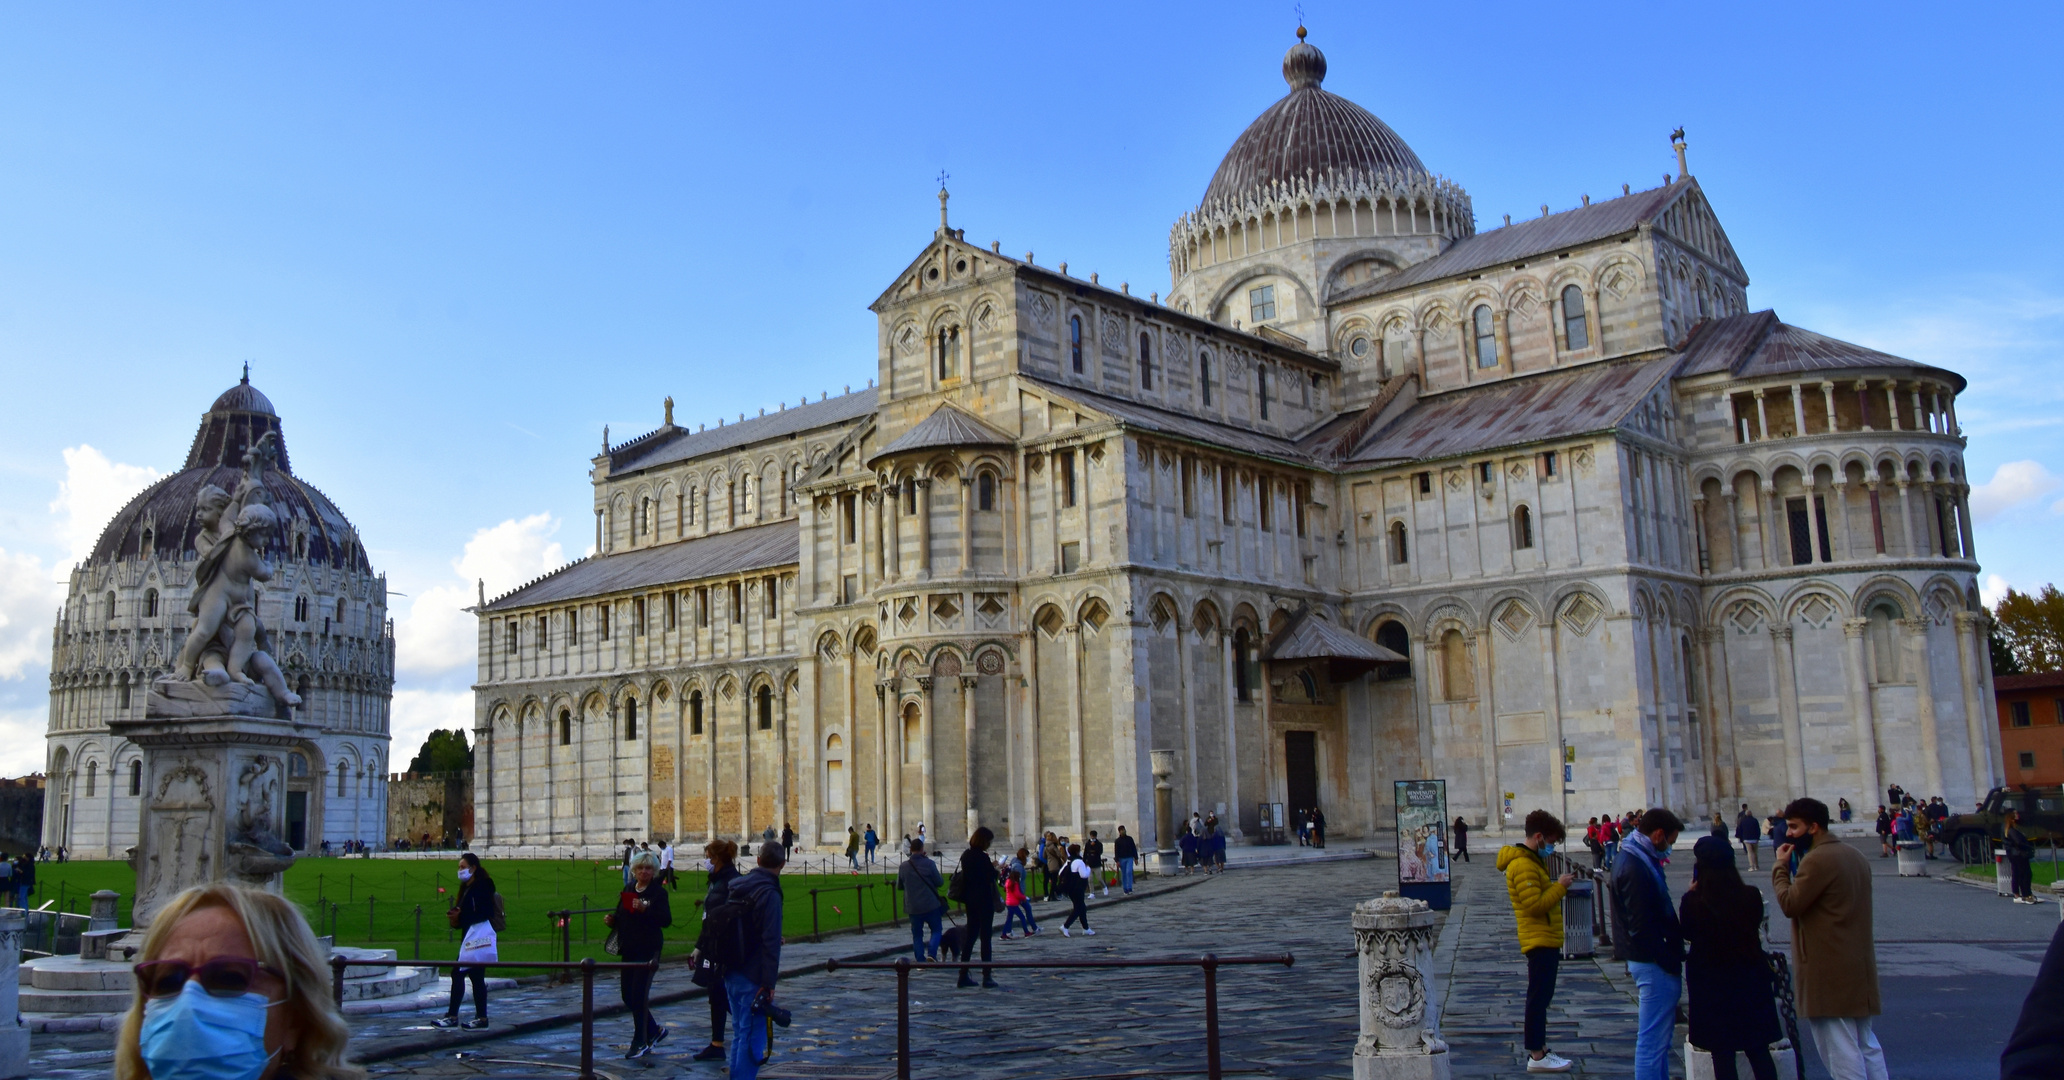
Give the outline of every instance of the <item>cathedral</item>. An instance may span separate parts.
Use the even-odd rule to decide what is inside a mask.
[[[842,846],[850,826],[957,842],[983,824],[1013,845],[1041,832],[1154,835],[1156,789],[1169,791],[1177,817],[1217,812],[1235,843],[1268,840],[1297,809],[1322,808],[1333,834],[1373,842],[1394,823],[1393,780],[1444,779],[1452,815],[1497,835],[1538,807],[1572,820],[1649,805],[1700,816],[1807,795],[1873,808],[1887,783],[1971,803],[2002,775],[1955,403],[1960,375],[1827,337],[1748,307],[1748,275],[1684,157],[1663,185],[1480,230],[1470,199],[1369,111],[1322,89],[1327,60],[1300,32],[1281,69],[1289,90],[1234,141],[1197,204],[1171,227],[1166,295],[968,242],[940,200],[940,226],[878,296],[876,374],[868,388],[692,430],[673,419],[592,459],[596,554],[478,605],[478,840],[499,855],[559,855],[641,837],[740,837],[792,824],[805,847]]]
[[[264,482],[264,498],[281,518],[268,558],[275,570],[256,606],[283,675],[303,702],[290,711],[304,740],[287,752],[285,841],[300,853],[317,851],[324,840],[380,842],[386,831],[389,725],[394,667],[394,639],[384,576],[373,571],[356,530],[327,496],[292,471],[280,419],[268,398],[249,383],[246,377],[219,396],[204,414],[182,469],[135,496],[107,525],[87,559],[72,569],[67,598],[54,629],[42,845],[85,859],[122,859],[136,843],[144,776],[141,748],[111,733],[110,720],[143,720],[151,680],[170,671],[194,620],[188,609],[198,563],[196,508],[206,485],[235,489],[246,451],[269,434],[279,449]]]

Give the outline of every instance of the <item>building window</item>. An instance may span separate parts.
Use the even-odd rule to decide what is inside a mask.
[[[348,766],[340,765],[337,771],[337,789],[336,794],[339,798],[346,796],[349,776]]]
[[[89,798],[95,795],[97,774],[97,761],[88,761],[87,770],[86,784],[84,795]]]
[[[1236,523],[1236,506],[1234,476],[1230,468],[1220,465],[1217,470],[1219,481],[1219,496],[1222,522],[1229,525]]]
[[[535,651],[542,652],[546,650],[549,638],[549,615],[540,614],[537,619],[537,631],[534,645]]]
[[[1528,549],[1534,547],[1534,534],[1532,516],[1529,508],[1523,505],[1515,509],[1513,523],[1515,548]]]
[[[1207,407],[1213,405],[1212,387],[1211,357],[1207,351],[1199,351],[1199,383],[1201,395],[1201,403]]]
[[[699,689],[694,689],[688,696],[689,734],[694,735],[703,735],[703,709],[704,701],[702,693]]]
[[[129,796],[140,796],[142,789],[142,767],[140,761],[132,761],[130,767]]]
[[[1258,477],[1256,483],[1258,521],[1260,530],[1265,532],[1273,531],[1273,481],[1267,477]]]
[[[677,627],[677,618],[678,598],[676,593],[670,592],[664,594],[664,629],[671,631]]]
[[[1588,325],[1583,294],[1579,287],[1573,284],[1563,288],[1561,295],[1566,347],[1571,352],[1589,347]]]
[[[118,710],[125,710],[131,707],[131,687],[126,680],[118,685],[118,695],[117,706]]]
[[[1264,285],[1249,290],[1250,317],[1252,322],[1257,323],[1276,318],[1277,314],[1276,298],[1273,285]]]
[[[743,623],[743,582],[733,581],[729,586],[730,595],[730,621],[734,624]]]
[[[580,608],[574,608],[566,610],[567,642],[569,646],[578,646],[580,642],[579,624],[580,620]]]
[[[708,587],[698,587],[695,592],[696,618],[697,627],[706,628],[710,625],[710,614],[709,591]]]
[[[2035,767],[2035,753],[2027,751],[2018,752],[2018,764],[2020,769],[2025,770],[2033,770]],[[88,794],[91,794],[90,789]]]
[[[1419,495],[1431,495],[1431,471],[1423,471],[1415,474],[1416,485]]]
[[[1071,316],[1069,322],[1069,350],[1072,373],[1080,374],[1084,371],[1083,348],[1083,333],[1082,322],[1079,316]]]
[[[632,633],[634,637],[643,636],[647,626],[647,614],[646,601],[644,597],[635,597],[632,602],[632,610],[633,620]]]
[[[1479,482],[1486,485],[1493,483],[1495,478],[1493,463],[1487,461],[1478,463],[1477,470]]]
[[[1807,517],[1807,500],[1803,498],[1790,498],[1786,503],[1792,561],[1792,565],[1809,565],[1814,561],[1813,526],[1819,529],[1819,558],[1821,562],[1831,562],[1831,558],[1825,500],[1817,495],[1812,498],[1816,520],[1810,527]]]
[[[764,685],[759,688],[758,695],[758,708],[757,725],[760,730],[771,730],[773,717],[773,696],[770,687]]]
[[[562,710],[559,716],[559,745],[571,745],[571,716],[567,710]]]
[[[1061,506],[1066,507],[1074,507],[1077,501],[1077,481],[1075,471],[1075,455],[1073,450],[1057,451],[1054,458],[1061,485]]]
[[[841,604],[851,604],[856,602],[858,598],[858,576],[854,574],[844,574],[841,583]]]
[[[917,512],[917,495],[916,482],[913,477],[905,477],[902,482],[902,493],[903,512],[906,516],[913,515]]]
[[[694,524],[698,496],[697,489],[690,487],[687,491],[685,503],[685,524]]]
[[[519,627],[517,621],[513,618],[506,623],[506,654],[513,655],[519,650]]]
[[[981,511],[993,511],[995,507],[996,479],[994,474],[986,471],[978,474],[976,483],[977,509]]]
[[[1901,647],[1901,625],[1904,613],[1889,601],[1881,601],[1868,609],[1866,633],[1870,643],[1874,670],[1874,682],[1881,684],[1902,682]]]
[[[1151,340],[1148,333],[1142,332],[1139,337],[1139,356],[1141,388],[1145,390],[1151,390],[1153,386],[1153,372],[1151,354]]]
[[[778,617],[779,611],[779,577],[770,577],[764,580],[763,588],[764,616],[771,618]]]
[[[1178,468],[1182,513],[1185,518],[1195,518],[1195,474],[1196,464],[1193,459],[1183,457],[1179,459]]]
[[[625,741],[630,742],[637,741],[638,713],[638,702],[634,697],[625,700]]]
[[[1263,420],[1269,419],[1270,392],[1269,387],[1269,371],[1265,365],[1256,365],[1259,418]]]
[[[1251,701],[1253,682],[1248,662],[1248,657],[1250,650],[1250,637],[1245,627],[1235,629],[1233,641],[1235,685],[1236,696],[1239,701]]]
[[[936,346],[938,379],[943,381],[957,376],[960,352],[960,343],[958,327],[952,326],[943,329],[939,334]]]
[[[1557,475],[1558,465],[1558,455],[1555,450],[1543,451],[1540,457],[1540,467],[1543,478],[1552,478]]]
[[[1358,359],[1366,358],[1371,350],[1371,344],[1369,338],[1365,335],[1357,335],[1350,341],[1348,350],[1352,356]]]
[[[110,590],[105,596],[105,605],[104,609],[105,615],[104,621],[110,624],[114,622],[116,616],[117,602],[116,594]]]
[[[598,640],[608,640],[610,636],[610,622],[611,606],[606,602],[598,605],[598,618],[597,622]]]
[[[1479,305],[1473,312],[1473,330],[1477,368],[1495,368],[1498,364],[1498,355],[1492,310],[1486,305]]]
[[[1402,565],[1407,563],[1409,558],[1407,530],[1403,521],[1395,521],[1390,524],[1388,531],[1388,548],[1389,562],[1394,565]]]
[[[916,702],[905,704],[902,715],[903,738],[902,743],[902,764],[919,764],[922,760],[922,727],[920,707]]]
[[[1375,639],[1377,644],[1396,653],[1402,657],[1409,658],[1411,645],[1409,633],[1401,622],[1386,621],[1378,627]],[[1412,677],[1411,666],[1408,660],[1387,662],[1377,665],[1377,677],[1379,682],[1388,681],[1407,680]]]
[[[156,617],[158,613],[158,605],[159,595],[156,589],[148,589],[145,595],[145,617]]]
[[[294,609],[294,619],[298,622],[305,622],[308,617],[308,598],[303,596],[296,598]]]
[[[2010,703],[2011,726],[2018,728],[2025,728],[2031,726],[2031,713],[2028,701],[2015,701]]]
[[[857,541],[857,519],[858,515],[857,498],[856,494],[845,494],[840,497],[843,537],[843,543],[850,544]]]

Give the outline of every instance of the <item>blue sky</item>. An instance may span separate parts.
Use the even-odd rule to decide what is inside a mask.
[[[972,239],[1165,292],[1167,226],[1194,202],[1237,132],[1285,91],[1278,67],[1297,20],[1292,5],[879,5],[779,9],[451,3],[436,5],[14,5],[0,11],[0,751],[0,775],[41,767],[51,621],[67,567],[127,496],[180,463],[200,413],[246,362],[282,414],[295,465],[358,524],[395,591],[402,644],[395,755],[412,754],[424,730],[469,719],[471,581],[502,589],[588,548],[587,467],[606,423],[620,439],[656,427],[666,394],[691,424],[865,383],[874,371],[871,301],[930,235],[935,174],[950,170],[954,221]],[[1308,0],[1303,13],[1330,66],[1326,87],[1371,109],[1474,198],[1480,226],[1656,183],[1674,166],[1666,133],[1686,125],[1692,165],[1752,275],[1751,303],[1811,328],[1963,372],[1973,384],[1961,402],[1987,574],[2024,589],[2053,579],[2052,538],[2064,516],[2064,422],[2055,355],[2064,338],[2064,276],[2056,267],[2060,9],[2034,4],[1959,13],[1914,4],[1583,5],[1558,16],[1533,5],[1380,6]]]

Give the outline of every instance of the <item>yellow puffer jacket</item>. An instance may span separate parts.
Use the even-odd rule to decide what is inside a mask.
[[[1561,902],[1568,889],[1550,877],[1542,857],[1527,846],[1515,844],[1501,847],[1496,860],[1496,867],[1505,873],[1510,900],[1516,917],[1518,937],[1523,951],[1540,947],[1561,948],[1564,942]]]

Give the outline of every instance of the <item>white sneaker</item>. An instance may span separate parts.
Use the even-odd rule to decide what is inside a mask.
[[[1528,1058],[1527,1065],[1527,1072],[1566,1072],[1572,1067],[1572,1062],[1551,1052],[1539,1059]]]
[[[1084,933],[1087,936],[1094,936],[1096,932],[1092,929],[1088,928],[1085,928]]]
[[[1071,937],[1070,929],[1064,925],[1061,929],[1064,937]]]

